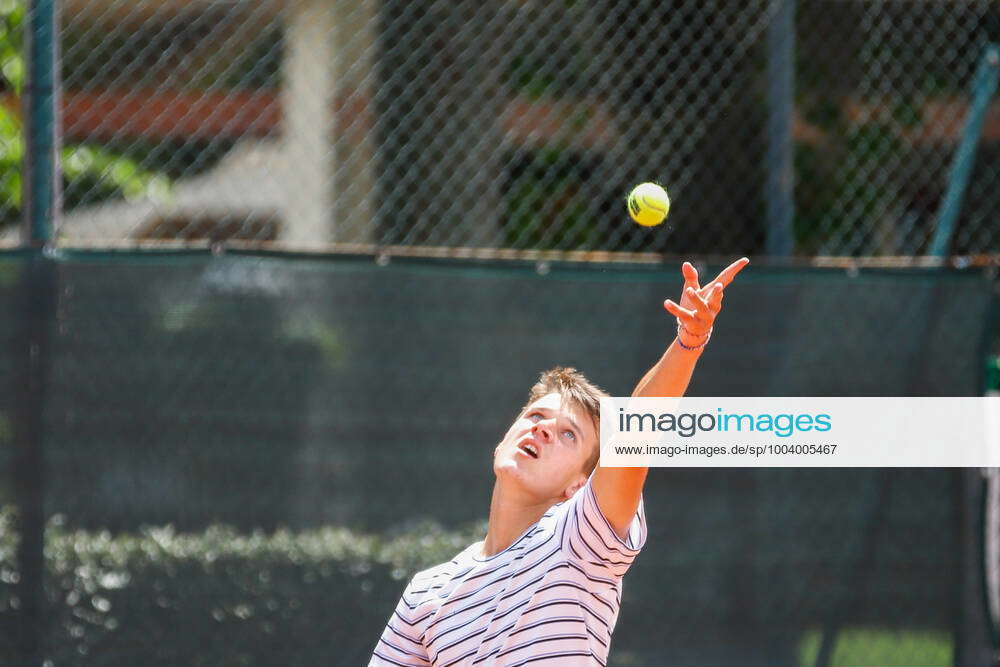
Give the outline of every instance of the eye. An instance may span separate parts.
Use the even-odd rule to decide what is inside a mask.
[[[576,435],[573,431],[569,430],[564,430],[563,432],[563,436],[572,441],[576,441]]]
[[[539,422],[542,418],[541,414],[537,412],[536,412],[528,414],[526,418],[535,423]]]

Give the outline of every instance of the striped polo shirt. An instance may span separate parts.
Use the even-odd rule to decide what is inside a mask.
[[[490,557],[482,557],[482,542],[474,543],[448,562],[416,574],[404,592],[375,649],[369,667],[391,665],[447,667],[451,666],[578,665],[605,665],[621,601],[622,578],[645,541],[646,529],[642,501],[630,526],[627,540],[621,541],[599,509],[590,481],[570,499],[551,507],[541,519],[503,551]]]

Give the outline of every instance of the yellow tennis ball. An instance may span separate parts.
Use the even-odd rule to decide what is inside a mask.
[[[647,182],[636,186],[630,193],[627,200],[628,211],[633,220],[640,225],[649,227],[659,225],[667,216],[670,205],[668,194],[659,184]]]

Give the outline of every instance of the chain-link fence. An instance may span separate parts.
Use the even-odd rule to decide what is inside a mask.
[[[926,253],[973,96],[973,76],[1000,11],[992,1],[930,2],[756,0],[749,2],[576,2],[395,0],[211,2],[72,0],[62,7],[61,52],[65,211],[60,237],[65,245],[152,240],[281,242],[295,246],[324,246],[330,243],[760,254],[784,248],[800,255],[897,255]],[[1000,251],[1000,200],[996,183],[1000,153],[1000,101],[991,101],[967,196],[949,245],[952,255]],[[17,98],[23,77],[16,57],[23,0],[3,0],[2,59],[0,218],[11,241],[18,212]],[[622,200],[632,184],[648,180],[663,182],[674,198],[666,226],[647,231],[629,223]]]
[[[318,664],[363,664],[409,573],[450,556],[483,533],[490,484],[489,451],[539,369],[574,364],[615,393],[627,392],[672,335],[660,305],[677,281],[673,258],[611,255],[618,252],[700,255],[893,256],[931,253],[976,94],[986,99],[981,134],[955,227],[943,236],[947,255],[988,255],[985,261],[922,269],[800,269],[756,263],[742,277],[690,389],[704,395],[976,395],[1000,373],[984,378],[985,341],[997,309],[996,263],[1000,247],[1000,95],[984,96],[976,78],[1000,15],[996,2],[752,0],[746,2],[522,0],[63,0],[58,33],[62,196],[56,255],[37,248],[0,255],[0,384],[0,586],[0,656],[39,656],[63,664]],[[979,665],[985,648],[979,487],[968,472],[949,470],[697,471],[669,471],[648,489],[651,541],[630,577],[611,665]],[[0,244],[17,245],[25,158],[25,0],[0,0]],[[674,202],[666,225],[646,230],[628,221],[623,198],[634,183],[664,183]],[[178,244],[230,246],[230,254],[146,252]],[[248,248],[335,250],[270,258],[238,256]],[[470,264],[399,255],[487,256]],[[103,253],[120,245],[142,245],[141,252]]]
[[[42,460],[19,458],[9,429],[1,429],[0,473],[0,664],[25,665],[13,636],[31,576],[43,583],[34,630],[52,665],[363,665],[413,572],[448,559],[484,534],[492,481],[491,453],[541,368],[573,364],[617,396],[626,393],[661,352],[670,324],[658,304],[679,266],[555,264],[541,277],[531,262],[470,266],[462,261],[397,260],[380,267],[365,257],[312,261],[205,254],[153,259],[147,254],[67,254],[54,265],[59,308],[46,347],[50,370],[43,398]],[[622,611],[608,663],[619,667],[663,665],[809,667],[850,664],[871,667],[977,667],[974,613],[983,600],[977,530],[959,518],[978,516],[957,469],[658,470],[651,471],[645,493],[650,540],[625,580]],[[980,389],[982,355],[974,350],[992,301],[993,284],[977,270],[841,271],[758,269],[741,276],[690,388],[694,395],[975,395]],[[0,320],[0,425],[14,425],[25,392],[19,379],[18,318]],[[44,558],[14,560],[15,518],[4,506],[28,494],[37,491],[47,519]],[[17,284],[31,274],[28,258],[0,255],[0,310],[28,312]],[[902,304],[886,318],[885,303]]]

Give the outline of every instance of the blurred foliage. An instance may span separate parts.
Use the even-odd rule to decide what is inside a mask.
[[[10,109],[0,103],[0,225],[15,220],[20,206],[21,190],[20,166],[23,158],[23,134],[18,116]],[[0,94],[21,90],[25,73],[22,54],[23,44],[23,34],[21,28],[24,20],[25,6],[23,0],[0,0]]]
[[[837,634],[830,664],[836,667],[886,667],[890,666],[921,667],[948,667],[954,664],[954,642],[950,632],[937,630],[844,629]],[[823,632],[814,630],[804,633],[801,642],[800,665],[816,665],[823,637]]]
[[[22,184],[20,171],[23,157],[23,135],[20,122],[17,116],[4,106],[0,105],[0,225],[16,221],[19,217]]]
[[[575,34],[566,30],[566,24],[577,25],[586,20],[585,9],[567,0],[562,11],[553,9],[553,3],[527,4],[520,8],[517,29],[523,29],[522,39],[518,39],[506,63],[502,81],[509,89],[519,95],[535,100],[546,98],[574,98],[580,96],[580,88],[587,80],[587,74],[594,65],[593,55]],[[560,35],[557,40],[550,39],[553,33]]]
[[[224,10],[217,13],[211,11],[195,12],[170,19],[166,17],[133,26],[130,31],[98,29],[84,23],[69,25],[63,35],[62,76],[69,89],[150,86],[150,79],[155,79],[172,88],[189,89],[276,89],[280,82],[280,66],[283,50],[283,30],[280,24],[271,24],[257,33],[244,30]],[[182,58],[165,58],[165,54],[182,53]]]
[[[94,146],[81,145],[63,148],[61,164],[64,178],[64,201],[68,207],[95,202],[117,196],[123,196],[127,199],[149,198],[161,201],[166,199],[170,192],[169,180],[163,175],[145,169],[137,162]]]
[[[67,207],[120,196],[131,199],[145,197],[161,200],[169,196],[169,180],[164,176],[149,170],[134,161],[94,145],[64,146],[61,153],[61,165],[64,183],[64,201]],[[0,104],[0,226],[14,223],[19,219],[22,200],[22,167],[25,150],[24,126],[19,114]],[[25,83],[26,69],[23,53],[23,33],[25,14],[24,0],[0,0],[0,93],[21,94]]]
[[[486,525],[481,522],[453,532],[427,522],[390,536],[369,535],[334,526],[299,532],[288,531],[242,533],[220,524],[198,533],[179,533],[170,526],[144,529],[138,533],[113,535],[106,531],[67,530],[58,515],[49,522],[46,533],[46,593],[49,609],[48,659],[57,664],[117,664],[243,665],[248,664],[314,665],[327,663],[364,664],[377,639],[370,628],[383,626],[407,581],[416,571],[446,560],[484,534]],[[0,619],[12,612],[19,575],[14,557],[17,540],[15,511],[8,507],[0,509]],[[12,648],[0,645],[0,655],[12,655]]]
[[[21,55],[24,45],[22,27],[25,15],[25,5],[24,0],[0,0],[0,90],[10,90],[13,85],[19,90],[25,74],[25,64]]]
[[[600,221],[593,218],[588,208],[588,179],[587,170],[580,160],[570,152],[554,148],[548,148],[527,154],[511,171],[506,194],[506,240],[510,247],[538,249],[568,248],[573,249],[589,249],[597,247],[601,238]]]
[[[899,135],[892,127],[877,123],[850,125],[829,105],[818,105],[812,116],[823,129],[834,129],[843,141],[824,141],[814,144],[800,142],[796,145],[795,158],[796,184],[796,207],[795,232],[797,251],[812,254],[821,250],[819,244],[833,234],[839,238],[861,233],[857,218],[871,220],[885,214],[897,197],[897,192],[883,183],[872,179],[873,166],[890,160],[902,151]],[[838,217],[831,223],[830,211],[851,211]]]

